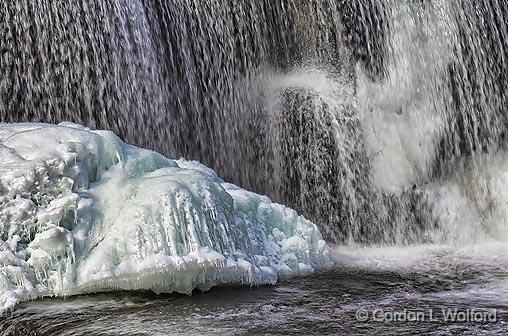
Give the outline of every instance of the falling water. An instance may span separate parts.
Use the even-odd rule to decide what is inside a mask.
[[[495,167],[502,166],[508,123],[506,117],[508,73],[508,3],[497,0],[479,2],[463,0],[377,0],[361,1],[305,0],[222,1],[204,0],[148,1],[144,0],[80,1],[18,0],[0,4],[0,121],[73,121],[94,128],[111,128],[129,142],[154,149],[174,157],[197,159],[217,170],[221,176],[300,210],[320,226],[330,240],[369,243],[385,242],[402,244],[447,240],[462,228],[454,228],[455,220],[440,214],[451,211],[436,200],[449,199],[476,207],[480,219],[496,213],[498,223],[504,215],[500,198],[492,197],[492,181],[499,177]],[[454,198],[440,189],[444,184],[461,196]]]

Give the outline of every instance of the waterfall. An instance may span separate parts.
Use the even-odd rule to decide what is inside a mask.
[[[508,4],[498,0],[478,2],[463,0],[262,0],[258,1],[208,0],[112,0],[103,3],[89,0],[18,0],[0,4],[0,121],[76,122],[94,128],[110,128],[127,141],[172,156],[199,160],[216,170],[221,177],[295,208],[319,225],[329,240],[343,242],[404,244],[468,239],[483,234],[495,236],[504,230],[503,172],[508,122],[505,111],[508,101]],[[463,211],[468,210],[472,223],[463,223]]]

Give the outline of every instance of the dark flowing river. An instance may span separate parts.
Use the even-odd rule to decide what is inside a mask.
[[[328,272],[282,281],[274,287],[246,288],[218,288],[205,293],[195,292],[193,296],[173,295],[156,295],[148,292],[128,293],[124,292],[57,299],[45,299],[19,305],[13,312],[5,315],[0,322],[1,335],[247,335],[287,335],[291,334],[314,335],[506,335],[508,331],[508,276],[503,247],[491,244],[460,249],[430,246],[404,248],[338,248],[335,253],[336,267]]]

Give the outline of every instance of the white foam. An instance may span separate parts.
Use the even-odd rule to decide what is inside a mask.
[[[440,180],[424,185],[420,190],[425,196],[431,211],[429,215],[434,217],[437,224],[430,236],[433,242],[467,246],[473,244],[482,244],[487,241],[504,242],[508,241],[508,195],[506,191],[508,187],[508,156],[502,152],[492,154],[478,155],[467,161],[445,180]]]
[[[280,276],[291,276],[331,266],[330,252],[316,226],[290,209],[273,203],[269,199],[224,182],[211,170],[195,162],[169,160],[157,153],[124,144],[112,132],[91,130],[72,124],[54,126],[39,124],[0,125],[0,311],[13,307],[17,302],[43,296],[63,296],[102,291],[143,289],[164,292],[190,293],[195,288],[206,290],[220,284],[244,284],[251,285],[274,284]]]
[[[368,78],[361,67],[357,67],[357,96],[359,112],[361,113],[366,133],[366,143],[370,150],[373,173],[373,181],[377,187],[389,192],[399,192],[405,187],[421,183],[429,173],[435,158],[436,139],[440,137],[446,124],[447,109],[451,94],[447,90],[446,75],[452,52],[454,31],[449,6],[446,2],[438,1],[423,5],[389,0],[390,30],[387,43],[386,67],[386,78],[375,82]]]

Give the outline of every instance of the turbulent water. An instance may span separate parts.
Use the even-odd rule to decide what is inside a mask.
[[[479,247],[476,252],[477,257],[471,258],[467,249],[454,250],[444,247],[427,246],[416,248],[385,248],[366,251],[358,248],[342,248],[336,251],[337,268],[332,271],[280,282],[277,286],[247,289],[235,288],[216,289],[206,293],[195,293],[192,297],[170,296],[157,296],[147,293],[122,293],[85,296],[63,300],[45,300],[22,305],[11,315],[0,321],[0,327],[4,335],[169,335],[177,334],[196,335],[376,335],[505,335],[508,316],[506,258],[506,246]],[[468,308],[491,314],[498,321],[445,321],[456,310],[464,313]],[[422,320],[391,321],[388,314],[406,310],[424,313]],[[360,322],[356,316],[361,311],[368,311],[368,319]],[[498,258],[493,257],[493,252],[500,253]]]
[[[500,0],[262,0],[258,1],[202,0],[115,0],[100,2],[89,0],[17,0],[0,4],[0,121],[74,122],[96,129],[112,129],[126,142],[156,150],[167,156],[199,160],[216,171],[224,179],[295,209],[317,225],[327,240],[343,246],[363,246],[367,252],[364,261],[354,257],[366,251],[352,247],[339,264],[352,259],[352,266],[302,280],[310,286],[285,283],[276,288],[242,293],[245,305],[259,299],[256,310],[269,309],[274,319],[261,318],[252,332],[269,332],[277,320],[291,319],[270,306],[273,294],[292,308],[302,303],[313,321],[293,321],[289,330],[310,332],[319,324],[319,306],[330,312],[342,303],[331,300],[353,291],[347,279],[359,266],[367,279],[379,277],[382,285],[367,280],[359,286],[376,288],[351,300],[403,307],[414,299],[434,307],[446,304],[450,297],[465,295],[461,305],[475,304],[475,297],[504,293],[505,253],[487,252],[488,268],[473,262],[465,267],[461,258],[486,261],[478,249],[505,244],[508,239],[508,122],[506,111],[508,104],[508,2]],[[378,245],[398,246],[396,254],[404,253],[401,246],[444,246],[444,250],[468,247],[462,256],[452,253],[444,267],[423,265],[411,258],[417,276],[401,281],[410,287],[398,287],[406,269],[376,271]],[[46,319],[53,321],[63,314],[60,308],[44,310],[29,304],[2,324],[20,327],[33,316],[32,330]],[[113,304],[104,322],[121,321],[128,312],[122,297],[90,298],[94,310]],[[480,327],[468,325],[451,330],[431,325],[432,333],[504,333],[502,323]],[[133,312],[155,314],[160,301],[142,296],[133,298]],[[92,316],[82,312],[90,307],[89,298],[71,300],[76,313],[76,329]],[[227,304],[225,327],[212,326],[217,332],[230,331],[227,326],[247,318]],[[288,287],[302,292],[309,302],[292,301],[293,293],[277,295]],[[429,304],[425,279],[435,276],[438,284],[427,289],[437,300]],[[199,321],[223,316],[212,308],[197,316]],[[331,333],[358,327],[354,321],[323,331]],[[162,302],[177,300],[192,307],[191,298],[163,298]],[[494,299],[485,304],[505,309],[504,301]],[[355,331],[360,334],[383,330],[365,326]],[[161,314],[176,314],[178,308],[168,307]],[[212,295],[200,297],[224,305]],[[332,283],[339,288],[329,292],[325,289]],[[156,306],[144,311],[152,299]],[[482,274],[493,274],[494,279],[485,279]],[[448,283],[463,283],[459,289]],[[457,272],[448,276],[448,267]],[[393,290],[383,291],[394,282]],[[434,273],[444,271],[443,279]]]

